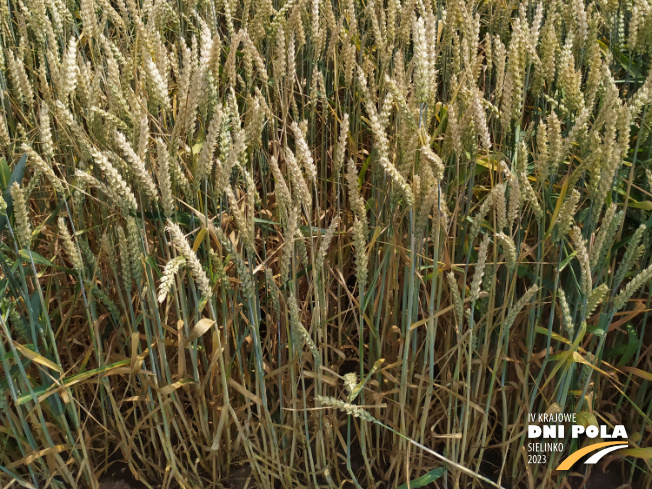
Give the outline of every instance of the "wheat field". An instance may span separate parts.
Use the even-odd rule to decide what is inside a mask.
[[[648,0],[253,0],[4,0],[0,5],[0,479],[1,488],[94,488],[115,462],[125,463],[131,477],[152,488],[577,488],[590,477],[616,478],[615,488],[652,488],[652,282],[652,68],[652,3]],[[579,465],[567,474],[554,471],[565,453],[552,454],[544,464],[528,464],[526,443],[529,413],[575,412],[585,425],[626,425],[631,447],[597,466]]]

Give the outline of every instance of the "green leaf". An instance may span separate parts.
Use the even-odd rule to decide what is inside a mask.
[[[629,456],[637,458],[648,459],[652,459],[652,448],[634,448],[632,449],[625,449],[618,451],[618,456]]]
[[[203,141],[196,143],[192,148],[192,152],[194,155],[198,155],[203,147],[204,143],[204,141]]]
[[[31,360],[39,364],[57,372],[63,373],[62,368],[49,359],[30,349],[16,342],[13,343],[15,347],[22,355]]]
[[[628,334],[627,343],[620,343],[605,351],[605,357],[619,359],[617,365],[620,367],[627,365],[631,360],[637,351],[639,344],[639,340],[637,336],[635,328],[631,324],[627,324],[625,328]]]
[[[127,367],[131,361],[130,359],[125,359],[114,363],[65,378],[59,383],[63,386],[69,387],[97,375],[107,375],[113,370],[122,367]],[[37,397],[46,396],[39,400],[40,402],[57,390],[57,384],[50,384],[48,385],[43,385],[33,389],[33,395]],[[32,393],[28,393],[18,397],[16,404],[19,405],[23,405],[32,399]]]
[[[365,179],[366,172],[371,162],[371,154],[369,154],[369,155],[365,160],[360,171],[358,179],[358,189],[360,190],[362,187],[363,183]]]
[[[432,482],[436,480],[445,474],[446,470],[443,466],[430,471],[424,475],[420,477],[409,482],[409,486],[411,489],[415,489],[423,487]],[[397,489],[408,489],[408,484],[406,483],[398,487]]]
[[[6,224],[7,216],[13,212],[13,201],[9,189],[13,184],[22,182],[22,181],[27,160],[27,154],[24,154],[16,165],[6,185],[3,190],[3,197],[7,205],[6,216],[4,215],[0,216],[0,232],[2,232]]]
[[[647,200],[645,201],[638,202],[631,200],[629,201],[628,206],[632,208],[636,208],[646,210],[652,210],[652,201]]]
[[[577,253],[578,252],[574,251],[572,253],[567,256],[567,258],[563,260],[559,268],[561,272],[572,260],[577,254]]]
[[[162,276],[162,272],[160,270],[153,257],[149,255],[148,255],[145,261],[155,272],[159,278]]]
[[[59,267],[41,255],[33,251],[28,250],[24,249],[19,250],[19,255],[23,261],[28,262],[33,261],[35,264],[62,269],[62,267]]]
[[[626,328],[628,335],[628,340],[627,345],[618,365],[623,366],[629,363],[634,356],[638,348],[640,343],[636,333],[635,328],[631,324],[627,324]]]
[[[11,170],[5,158],[3,156],[0,160],[0,192],[4,192],[8,186],[9,181],[11,174]]]
[[[271,225],[272,226],[277,226],[281,224],[278,222],[273,221],[256,217],[254,217],[254,222],[258,224],[262,223],[263,224]]]

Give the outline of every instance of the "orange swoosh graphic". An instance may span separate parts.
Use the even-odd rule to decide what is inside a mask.
[[[613,442],[604,442],[590,445],[579,450],[575,452],[565,459],[562,462],[555,470],[559,471],[568,470],[581,458],[589,453],[605,447],[627,443],[622,441],[615,441]]]

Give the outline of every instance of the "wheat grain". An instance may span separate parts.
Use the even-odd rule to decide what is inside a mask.
[[[114,194],[120,198],[116,203],[128,211],[135,211],[138,206],[136,199],[131,189],[120,174],[111,164],[106,156],[101,152],[97,150],[93,150],[93,159],[104,173],[107,180],[108,186]]]
[[[127,238],[125,234],[124,229],[120,224],[117,228],[119,253],[120,261],[122,282],[127,292],[131,292],[133,279],[132,278],[132,266]]]
[[[586,242],[582,236],[581,230],[578,226],[574,226],[570,232],[577,254],[577,257],[580,264],[581,276],[581,289],[587,298],[593,289],[591,274],[590,259],[588,253]]]
[[[305,342],[313,357],[316,366],[320,364],[319,350],[312,339],[310,335],[301,322],[298,305],[295,297],[293,293],[290,293],[287,300],[289,309],[290,320],[292,331],[292,338],[293,344],[302,347]]]
[[[521,297],[518,301],[510,310],[505,319],[504,326],[504,331],[509,331],[513,324],[518,314],[530,301],[538,291],[539,289],[538,285],[535,284],[528,289]]]
[[[22,151],[30,157],[30,161],[34,164],[37,170],[48,177],[53,187],[59,192],[63,192],[63,186],[60,179],[57,177],[52,168],[51,165],[44,161],[30,146],[25,143],[23,143],[21,147]]]
[[[367,284],[368,276],[368,258],[366,250],[366,243],[364,227],[364,223],[360,219],[356,218],[352,227],[353,241],[355,252],[356,273],[360,290],[364,290]]]
[[[179,256],[168,261],[164,268],[161,279],[157,298],[159,303],[163,303],[166,299],[174,284],[174,278],[181,267],[185,265],[186,261],[183,256]]]
[[[557,291],[561,309],[562,311],[562,317],[564,326],[568,334],[571,339],[574,335],[574,328],[570,308],[567,301],[565,292],[561,287]]]
[[[172,238],[173,243],[177,249],[185,259],[194,279],[196,280],[198,287],[204,297],[210,299],[212,295],[212,288],[209,280],[196,254],[186,239],[180,227],[168,219],[166,227]]]
[[[517,256],[516,247],[512,238],[501,232],[501,233],[496,234],[496,238],[500,241],[504,251],[508,270],[512,271],[515,269],[517,262]]]
[[[69,40],[68,45],[62,60],[60,70],[60,83],[59,92],[60,100],[65,101],[68,97],[76,88],[78,80],[79,69],[77,63],[77,39],[72,35]]]
[[[141,187],[141,188],[153,202],[158,202],[158,194],[156,186],[142,159],[136,154],[131,145],[127,140],[124,134],[116,130],[115,137],[116,142],[129,162],[134,173],[136,181]]]
[[[644,224],[641,224],[632,236],[625,253],[622,258],[619,266],[614,277],[614,287],[618,287],[626,275],[636,263],[635,258],[637,254],[638,246],[647,228]]]
[[[24,189],[15,181],[10,188],[10,192],[13,202],[13,206],[15,218],[15,234],[19,244],[21,247],[30,248],[32,230],[31,221],[28,210]]]
[[[613,302],[615,311],[618,311],[624,307],[632,296],[643,286],[652,279],[652,264],[650,266],[638,273],[616,297],[615,297]]]
[[[332,397],[318,395],[314,398],[321,404],[328,407],[334,407],[345,412],[349,415],[356,417],[368,422],[378,423],[378,421],[370,414],[362,408],[353,404],[338,400]]]
[[[557,231],[559,239],[563,239],[569,232],[574,222],[574,218],[577,206],[580,198],[580,194],[577,189],[573,189],[570,196],[565,200],[559,212],[557,224]]]
[[[344,374],[343,379],[345,388],[348,394],[349,401],[352,401],[353,396],[355,391],[358,384],[358,375],[354,372],[351,372]]]
[[[58,229],[63,241],[63,245],[69,260],[73,267],[73,269],[79,273],[83,270],[83,262],[80,254],[69,232],[63,217],[58,217]]]

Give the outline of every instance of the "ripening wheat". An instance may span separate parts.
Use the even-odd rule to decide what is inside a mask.
[[[507,2],[361,0],[196,1],[25,0],[0,6],[0,462],[0,482],[28,487],[92,487],[114,462],[126,462],[133,478],[182,487],[331,487],[415,487],[427,480],[435,487],[575,487],[573,476],[553,471],[572,446],[538,464],[527,465],[527,415],[546,412],[575,413],[587,423],[625,424],[632,448],[652,447],[650,369],[652,178],[652,5],[650,1],[518,0]],[[615,454],[608,467],[623,486],[652,480],[644,450]],[[587,474],[591,467],[578,464],[573,471]]]

